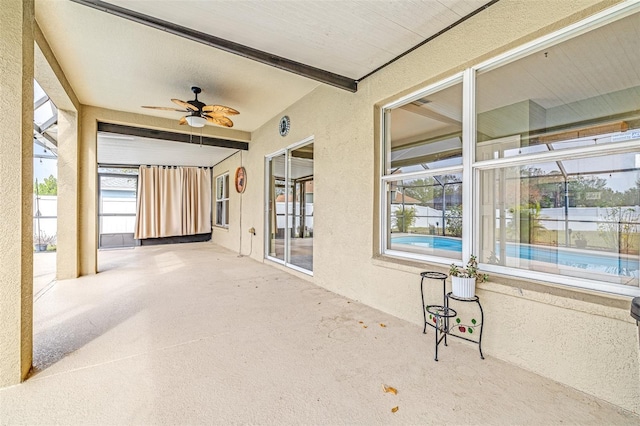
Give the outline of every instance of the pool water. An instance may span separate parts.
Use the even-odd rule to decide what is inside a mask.
[[[640,271],[640,263],[638,258],[633,259],[600,253],[591,253],[583,251],[566,250],[561,248],[543,247],[532,245],[522,245],[506,243],[506,257],[516,258],[567,266],[619,275],[632,276],[637,276]],[[462,252],[462,240],[440,236],[413,235],[413,236],[392,237],[392,244],[406,244],[418,247]],[[497,247],[496,252],[500,252]]]
[[[446,237],[436,236],[414,235],[415,236],[392,237],[392,243],[408,244],[414,246],[460,252],[462,251],[462,241],[459,239],[455,239]]]

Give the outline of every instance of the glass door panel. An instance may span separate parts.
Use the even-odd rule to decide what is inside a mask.
[[[287,220],[286,201],[286,186],[285,153],[268,159],[269,180],[268,197],[268,228],[269,232],[268,237],[268,256],[285,262],[285,232]]]
[[[313,271],[313,176],[314,172],[313,155],[313,143],[311,143],[290,151],[289,160],[289,170],[291,194],[291,200],[289,208],[291,212],[291,223],[289,251],[289,263],[305,270]]]

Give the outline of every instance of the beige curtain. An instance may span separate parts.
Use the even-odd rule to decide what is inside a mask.
[[[201,234],[211,232],[211,176],[209,170],[195,167],[151,167],[141,166],[139,171],[138,190],[138,206],[135,231],[135,238],[139,239]]]

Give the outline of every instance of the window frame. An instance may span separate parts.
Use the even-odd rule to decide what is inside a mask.
[[[381,106],[379,112],[380,134],[378,144],[380,151],[378,168],[379,172],[379,251],[381,255],[429,262],[445,265],[463,262],[441,257],[389,249],[387,245],[389,232],[388,186],[391,181],[435,175],[454,171],[462,173],[462,259],[468,259],[471,253],[478,253],[479,248],[480,216],[478,207],[480,200],[480,171],[533,163],[537,161],[553,161],[558,159],[595,157],[604,154],[636,152],[640,149],[640,141],[636,140],[600,146],[571,148],[550,152],[526,154],[521,156],[476,161],[477,124],[476,119],[476,83],[478,74],[488,72],[540,51],[640,12],[640,2],[626,1],[559,30],[510,50]],[[387,145],[390,134],[388,111],[456,84],[462,82],[462,166],[393,175],[387,174],[388,157],[390,150]],[[632,296],[640,296],[640,287],[622,285],[555,274],[482,263],[480,267],[486,271],[583,289]]]
[[[228,229],[230,224],[229,218],[226,213],[225,206],[226,205],[228,209],[230,195],[229,172],[226,172],[216,177],[215,191],[216,213],[215,226],[222,228]],[[223,189],[223,197],[218,199],[218,184],[219,180],[222,180]],[[218,217],[218,203],[222,203],[222,218]],[[226,199],[224,196],[226,192]]]
[[[380,142],[381,151],[379,168],[380,176],[380,220],[379,249],[381,254],[386,255],[424,261],[449,264],[455,261],[454,258],[393,250],[387,246],[388,236],[390,232],[390,225],[387,219],[391,213],[387,207],[388,187],[392,181],[397,181],[407,179],[431,177],[449,173],[461,173],[464,182],[464,159],[465,154],[464,137],[464,121],[462,132],[462,155],[463,161],[461,165],[450,166],[422,171],[393,174],[387,174],[388,158],[391,150],[387,148],[386,140],[390,133],[389,112],[397,108],[427,96],[462,83],[463,97],[462,101],[463,117],[465,108],[464,89],[464,72],[460,72],[414,92],[383,106],[380,110],[380,122],[382,128]],[[462,253],[464,257],[465,231],[463,224],[462,242],[463,246]],[[464,184],[462,202],[465,206],[464,189]],[[463,217],[465,211],[463,207]]]

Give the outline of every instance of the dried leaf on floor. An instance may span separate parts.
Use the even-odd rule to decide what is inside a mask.
[[[363,324],[363,321],[359,321],[360,324]]]
[[[384,328],[385,326],[386,328],[386,325],[382,323],[380,323],[380,326]]]
[[[394,413],[398,411],[399,407],[397,405],[395,408],[394,406],[391,410],[392,413]]]
[[[363,329],[364,327],[365,329],[369,327],[365,325],[363,325]]]
[[[391,393],[395,395],[397,395],[398,392],[396,388],[385,385],[383,385],[383,391],[386,393]]]

